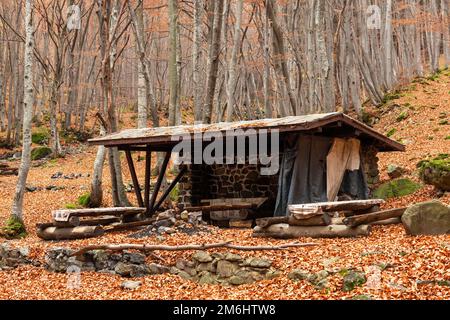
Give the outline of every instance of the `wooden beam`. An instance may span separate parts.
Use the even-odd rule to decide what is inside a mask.
[[[187,167],[185,166],[184,165],[178,174],[165,191],[164,193],[153,208],[153,212],[156,212],[160,207],[165,200],[169,195],[172,190],[182,177],[187,170]]]
[[[161,167],[160,170],[159,175],[152,194],[149,206],[149,212],[152,213],[154,212],[153,208],[163,180],[167,167],[169,161],[171,156],[171,152],[167,152]]]
[[[145,207],[144,204],[139,183],[136,173],[132,157],[131,152],[128,148],[127,150],[125,150],[127,160],[129,168],[133,183],[134,188],[138,203],[139,207]]]
[[[144,146],[132,145],[121,145],[117,147],[120,151],[124,151],[128,150],[132,151],[145,152],[149,147],[152,152],[167,152],[172,150],[174,146],[172,145],[148,145]]]
[[[401,217],[407,208],[405,207],[403,208],[399,208],[386,210],[367,214],[363,215],[348,217],[343,220],[344,224],[350,227],[355,227],[364,224],[366,224],[378,221],[387,220],[387,219]]]
[[[74,216],[79,217],[96,217],[108,215],[109,216],[113,216],[134,215],[142,213],[145,211],[143,208],[129,207],[115,207],[113,208],[94,208],[72,209],[56,210],[52,211],[52,216],[54,220],[58,220],[63,221],[65,216],[67,221],[69,218]]]
[[[144,205],[147,209],[147,215],[149,210],[150,189],[151,171],[151,151],[150,147],[147,146],[145,153],[146,153],[145,168],[145,177],[144,198]]]

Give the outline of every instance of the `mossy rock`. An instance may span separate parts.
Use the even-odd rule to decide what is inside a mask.
[[[35,147],[37,148],[33,148],[31,152],[31,160],[39,160],[44,158],[52,154],[52,149],[48,147]]]
[[[421,185],[410,180],[410,179],[403,178],[401,179],[396,179],[381,185],[373,192],[375,198],[387,199],[395,197],[399,197],[408,195],[413,193],[420,189]]]
[[[43,145],[47,144],[49,142],[50,138],[50,134],[47,128],[45,127],[39,127],[35,129],[35,130],[32,134],[32,142],[36,144]]]
[[[344,275],[342,290],[348,292],[353,290],[357,287],[363,285],[367,281],[364,273],[351,270]]]
[[[5,238],[10,239],[17,239],[24,238],[27,234],[27,232],[24,224],[23,221],[16,216],[12,215],[6,222],[5,226],[2,229],[2,234]]]
[[[445,191],[450,191],[450,158],[448,154],[442,154],[437,157],[433,159],[429,160],[420,161],[417,166],[419,169],[420,178],[427,184],[433,185],[438,189]]]

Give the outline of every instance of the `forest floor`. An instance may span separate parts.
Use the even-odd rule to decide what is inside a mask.
[[[0,299],[335,299],[349,299],[364,295],[377,299],[450,299],[450,287],[441,281],[450,281],[450,235],[436,236],[408,236],[401,225],[388,226],[374,226],[370,236],[353,239],[318,239],[300,238],[299,242],[316,242],[318,246],[306,248],[296,248],[284,251],[240,253],[244,256],[269,256],[274,262],[274,267],[281,271],[281,277],[236,287],[226,287],[218,285],[200,285],[170,274],[148,276],[141,278],[142,286],[133,291],[121,289],[120,285],[124,279],[115,275],[85,272],[81,276],[81,288],[70,290],[67,286],[68,275],[52,273],[40,267],[22,266],[10,271],[0,271]],[[406,144],[406,153],[387,153],[380,156],[381,179],[388,180],[386,169],[389,164],[398,164],[408,169],[410,178],[418,180],[415,165],[419,160],[442,153],[448,153],[450,149],[450,126],[437,124],[442,113],[450,114],[450,76],[447,72],[436,79],[413,84],[402,90],[397,98],[387,103],[385,107],[376,110],[377,114],[384,113],[375,128],[383,134],[396,127],[393,138]],[[30,235],[24,239],[9,241],[10,245],[15,247],[28,246],[31,251],[31,256],[43,261],[45,249],[56,247],[78,248],[90,244],[145,243],[150,245],[162,242],[153,236],[142,239],[127,238],[130,232],[108,234],[99,238],[72,241],[46,242],[38,238],[34,229],[36,223],[50,221],[51,210],[64,208],[67,204],[76,203],[78,197],[89,190],[90,179],[87,175],[91,173],[96,152],[95,148],[80,144],[74,153],[60,159],[46,161],[32,168],[28,180],[28,186],[43,187],[42,191],[26,192],[24,217]],[[342,292],[343,277],[338,273],[331,275],[326,289],[318,290],[306,280],[295,282],[288,279],[287,274],[295,268],[316,272],[329,268],[365,270],[370,267],[384,265],[379,285],[373,288],[363,285],[350,292]],[[252,230],[212,228],[212,233],[189,235],[181,233],[165,236],[164,244],[171,245],[214,242],[231,239],[241,245],[280,244],[288,241],[251,238]],[[431,186],[425,186],[412,195],[389,200],[384,207],[398,207],[439,197],[445,203],[450,204],[450,194],[440,195]],[[16,176],[7,177],[1,176],[0,181],[0,224],[4,223],[9,215],[16,182]],[[181,258],[188,258],[193,252],[157,252],[170,264]],[[52,179],[51,175],[61,171],[64,175],[83,174],[78,179]],[[104,174],[104,191],[109,189],[109,170],[105,165]],[[396,121],[401,111],[408,111],[407,119]],[[128,170],[124,169],[124,183],[131,182]],[[111,204],[110,195],[105,191],[105,207]],[[137,170],[143,175],[143,161],[137,163]],[[60,190],[44,190],[48,186],[65,187]],[[134,194],[129,193],[130,201],[135,202]],[[19,165],[17,160],[11,166]]]

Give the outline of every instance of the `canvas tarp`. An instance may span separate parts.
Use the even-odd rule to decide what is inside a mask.
[[[327,195],[328,201],[335,201],[343,181],[346,170],[352,171],[359,170],[360,166],[360,141],[356,139],[344,139],[336,138],[327,156]]]
[[[278,192],[274,216],[284,216],[288,215],[288,205],[293,204],[297,204],[323,202],[328,201],[327,190],[327,158],[335,141],[335,138],[301,135],[290,138],[294,141],[290,144],[285,142],[283,155],[281,160]],[[338,191],[343,192],[357,199],[367,199],[368,193],[367,185],[362,172],[362,165],[359,160],[355,158],[351,150],[353,142],[341,150],[348,150],[350,145],[350,155],[351,161],[348,161],[348,155],[345,168],[358,166],[359,170],[351,171],[345,169]]]

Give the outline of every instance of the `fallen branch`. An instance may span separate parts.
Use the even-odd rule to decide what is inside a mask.
[[[176,251],[199,250],[205,250],[215,248],[225,248],[243,251],[254,251],[277,250],[282,250],[295,247],[303,247],[316,246],[316,243],[291,243],[274,246],[240,246],[231,244],[231,241],[217,243],[205,244],[195,245],[197,244],[173,246],[165,245],[148,245],[130,244],[108,245],[93,245],[85,247],[71,254],[71,256],[79,256],[89,251],[96,250],[102,250],[119,251],[128,250],[151,251]]]

